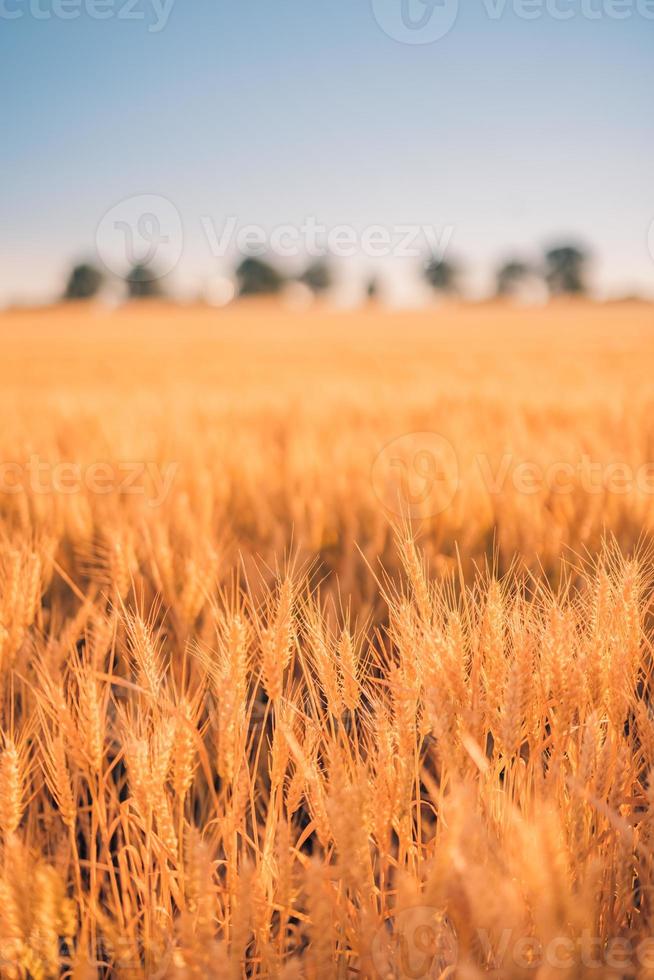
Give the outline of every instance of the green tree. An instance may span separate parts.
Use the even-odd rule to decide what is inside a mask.
[[[586,292],[586,268],[588,257],[584,250],[574,245],[563,245],[551,249],[545,253],[545,276],[551,295],[578,295]]]
[[[521,260],[510,260],[503,264],[497,272],[496,279],[497,296],[509,296],[515,293],[528,279],[532,273],[530,266]]]
[[[239,296],[247,296],[273,294],[279,293],[285,282],[284,278],[278,270],[270,263],[254,256],[243,258],[236,270]]]
[[[380,285],[379,280],[375,277],[371,277],[366,284],[366,297],[371,302],[378,301],[380,294]]]
[[[102,272],[94,266],[87,263],[82,263],[74,266],[69,275],[64,294],[65,300],[83,300],[92,298],[99,292],[104,280]]]
[[[140,298],[151,298],[161,296],[163,291],[162,290],[161,283],[157,273],[152,267],[142,264],[135,264],[126,276],[126,281],[129,297],[133,299]]]
[[[440,259],[434,256],[427,263],[424,270],[424,277],[434,291],[450,295],[455,294],[459,292],[459,269],[453,264],[444,259]]]
[[[332,271],[329,262],[323,258],[319,258],[308,265],[298,278],[298,281],[309,287],[316,294],[323,293],[329,290],[333,283]]]

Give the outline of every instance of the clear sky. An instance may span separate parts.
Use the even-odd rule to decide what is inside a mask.
[[[180,216],[184,247],[170,279],[179,290],[191,292],[234,260],[213,253],[207,226],[219,237],[230,215],[238,227],[260,224],[268,235],[279,224],[300,227],[309,216],[327,228],[348,223],[359,236],[372,224],[391,231],[411,223],[430,225],[439,236],[449,228],[447,254],[468,266],[472,288],[482,291],[497,260],[517,253],[536,256],[544,245],[571,238],[593,247],[595,284],[602,293],[654,292],[654,260],[648,249],[648,229],[654,217],[654,2],[641,0],[461,0],[457,18],[444,36],[431,41],[424,32],[443,30],[456,11],[456,0],[429,8],[420,0],[0,0],[0,102],[2,189],[0,208],[0,302],[55,295],[72,260],[96,257],[97,229],[107,211],[127,197],[149,195],[166,198]],[[363,268],[408,277],[417,260],[360,256],[342,264],[345,276]],[[422,15],[427,27],[403,27],[401,4],[416,24]]]

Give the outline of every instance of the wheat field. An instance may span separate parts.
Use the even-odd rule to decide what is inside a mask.
[[[299,978],[654,977],[654,714],[651,707],[654,492],[654,314],[650,305],[565,303],[530,309],[492,304],[409,312],[296,310],[252,301],[221,310],[140,303],[112,311],[83,304],[0,314],[0,976],[11,978]]]

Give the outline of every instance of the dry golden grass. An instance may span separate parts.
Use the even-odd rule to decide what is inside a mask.
[[[345,978],[654,976],[654,782],[654,715],[651,708],[652,492],[648,482],[587,485],[588,464],[643,473],[654,447],[654,316],[649,307],[564,305],[529,311],[491,305],[417,313],[298,313],[247,303],[224,312],[145,306],[108,313],[84,307],[0,317],[0,881],[0,976]],[[553,463],[572,466],[566,492],[550,478],[527,490],[512,477],[494,489],[489,480],[507,454],[548,474]],[[434,471],[410,454],[445,446]]]

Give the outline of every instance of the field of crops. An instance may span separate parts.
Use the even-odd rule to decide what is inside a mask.
[[[647,304],[554,303],[542,308],[450,305],[418,312],[292,310],[251,300],[222,310],[139,303],[112,311],[86,304],[0,314],[0,976],[4,977],[323,978],[654,977],[654,713],[651,706],[654,491],[654,311]]]

